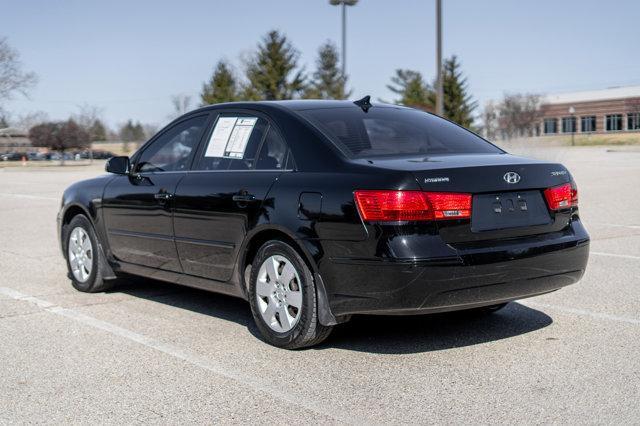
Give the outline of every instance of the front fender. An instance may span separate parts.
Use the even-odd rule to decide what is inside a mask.
[[[91,222],[104,255],[103,258],[110,259],[110,252],[102,218],[101,209],[103,193],[106,185],[113,177],[112,175],[105,175],[82,181],[73,184],[66,189],[63,193],[61,207],[57,217],[57,230],[61,249],[65,249],[62,240],[62,229],[65,224],[69,223],[73,216],[77,214],[84,214]]]

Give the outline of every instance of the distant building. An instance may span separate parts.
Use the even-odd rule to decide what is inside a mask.
[[[627,86],[598,90],[548,95],[543,98],[541,107],[542,117],[538,133],[542,135],[553,135],[569,133],[600,133],[623,132],[640,132],[640,86]]]
[[[27,150],[27,148],[31,148],[31,143],[28,137],[28,133],[24,131],[14,128],[4,128],[0,130],[0,153],[19,151],[23,152]]]

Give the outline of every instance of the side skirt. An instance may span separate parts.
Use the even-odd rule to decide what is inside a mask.
[[[243,294],[239,291],[238,286],[230,282],[224,282],[163,270],[148,267],[129,263],[119,262],[113,266],[114,270],[130,274],[172,283],[185,286],[228,295],[245,299]]]

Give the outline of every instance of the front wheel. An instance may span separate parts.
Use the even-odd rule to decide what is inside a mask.
[[[273,240],[265,243],[259,250],[252,264],[249,291],[249,299],[254,319],[259,330],[266,341],[275,346],[288,349],[294,349],[316,345],[328,337],[332,329],[319,323],[318,316],[317,295],[312,273],[298,253],[289,245],[281,241]]]
[[[65,252],[69,274],[73,287],[80,291],[93,293],[107,290],[113,285],[113,281],[104,281],[101,269],[101,254],[92,224],[84,215],[77,215],[72,219],[70,223],[63,228],[63,240],[65,244]]]

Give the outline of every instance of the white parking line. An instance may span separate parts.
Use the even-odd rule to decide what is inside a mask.
[[[25,194],[5,193],[0,193],[0,196],[9,197],[22,198],[31,199],[35,199],[50,200],[57,201],[61,200],[59,198],[42,196]]]
[[[629,259],[640,260],[640,256],[628,255],[622,254],[618,254],[602,252],[597,252],[591,251],[590,254],[593,255],[622,258]]]
[[[247,375],[188,350],[174,345],[162,342],[152,337],[146,336],[105,321],[100,320],[73,309],[60,307],[42,299],[27,295],[13,289],[5,287],[0,287],[0,293],[13,299],[30,302],[48,312],[62,316],[92,327],[132,341],[179,359],[218,375],[237,382],[262,394],[266,394],[273,398],[302,407],[315,413],[332,419],[339,422],[356,424],[365,420],[340,411],[321,402],[304,399],[301,394],[292,394],[282,388],[266,382],[259,377]]]
[[[585,310],[543,303],[534,302],[527,300],[520,300],[519,303],[532,307],[547,308],[560,311],[562,312],[595,318],[627,323],[636,325],[640,325],[640,319],[631,318]]]
[[[628,225],[618,224],[606,223],[594,222],[590,222],[586,225],[606,226],[611,227],[619,227],[633,229],[640,229],[640,225]]]

